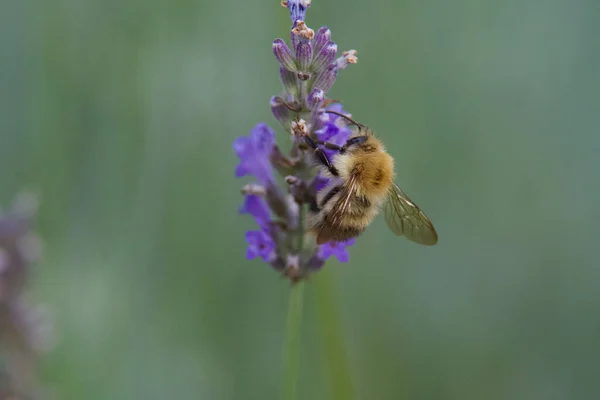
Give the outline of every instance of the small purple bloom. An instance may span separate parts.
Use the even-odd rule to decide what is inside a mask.
[[[325,260],[334,255],[339,261],[344,263],[349,261],[349,254],[346,248],[351,246],[355,243],[355,239],[353,238],[343,242],[330,242],[326,244],[319,247],[318,254],[318,259]]]
[[[234,141],[233,148],[240,159],[240,164],[236,167],[235,176],[239,177],[247,175],[252,175],[265,185],[274,181],[272,169],[269,159],[275,144],[275,135],[273,130],[263,123],[259,123],[251,132],[250,137],[242,137],[238,138]]]
[[[243,214],[249,214],[253,216],[258,225],[262,227],[267,225],[270,219],[270,212],[268,207],[266,203],[260,196],[250,194],[245,196],[244,204],[239,208],[239,212]]]
[[[249,260],[259,257],[268,262],[272,255],[275,245],[271,237],[268,232],[262,229],[258,231],[250,231],[246,232],[246,241],[248,244],[248,246],[246,254],[246,258]]]
[[[322,113],[321,118],[321,128],[315,131],[315,133],[320,141],[327,141],[341,146],[347,141],[352,133],[351,129],[347,125],[345,120],[341,117],[335,114],[327,113]],[[342,108],[341,104],[333,104],[327,108],[327,110],[334,111],[343,114],[347,113]],[[336,153],[335,151],[324,149],[325,152],[330,159],[334,157]]]

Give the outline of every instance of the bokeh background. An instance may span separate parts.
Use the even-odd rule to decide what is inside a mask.
[[[345,365],[354,385],[354,399],[600,399],[600,272],[597,249],[600,195],[599,175],[600,9],[596,0],[424,1],[314,0],[306,21],[313,28],[328,24],[340,49],[358,49],[359,63],[342,72],[330,96],[341,100],[355,118],[376,130],[396,159],[399,183],[435,222],[441,242],[431,249],[392,236],[379,218],[351,250],[350,264],[331,263],[306,286],[299,399],[331,399],[337,366]],[[245,261],[244,231],[254,227],[250,217],[237,215],[242,180],[233,179],[236,158],[230,143],[263,120],[278,130],[278,141],[288,140],[270,114],[269,97],[280,92],[277,63],[271,53],[271,40],[288,36],[289,16],[277,1],[127,0],[21,0],[0,4],[0,203],[6,205],[22,188],[32,188],[42,195],[37,230],[46,242],[45,258],[36,268],[31,290],[34,300],[52,309],[58,341],[40,365],[39,381],[62,399],[278,399],[289,284],[259,261]],[[334,314],[319,311],[326,301]],[[337,329],[344,335],[322,339]]]

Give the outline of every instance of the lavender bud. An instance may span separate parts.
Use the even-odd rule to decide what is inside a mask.
[[[299,36],[296,34],[294,30],[293,29],[290,33],[290,39],[291,47],[292,49],[296,49],[298,44],[300,40]]]
[[[289,230],[296,230],[299,225],[299,206],[292,193],[286,197],[287,207],[287,226]]]
[[[311,0],[289,0],[281,2],[282,6],[287,7],[290,13],[290,17],[293,24],[296,25],[297,21],[304,21],[306,16],[306,11],[311,4]]]
[[[288,70],[281,66],[280,69],[280,78],[287,94],[294,96],[296,96],[298,92],[297,81],[296,82],[297,77],[297,73]]]
[[[316,34],[313,42],[314,52],[317,53],[326,45],[331,41],[331,31],[325,25],[318,30]]]
[[[277,96],[272,96],[270,103],[272,112],[275,117],[282,125],[287,126],[291,118],[290,112],[289,108],[285,104],[284,100]]]
[[[328,66],[332,64],[335,58],[337,51],[337,46],[334,42],[330,42],[322,48],[316,55],[314,58],[312,67],[313,71],[317,72]]]
[[[278,186],[270,185],[266,188],[267,190],[265,198],[269,207],[275,214],[281,218],[286,218],[288,215],[286,200],[284,196]]]
[[[307,104],[309,109],[312,110],[318,110],[321,106],[323,103],[325,99],[325,92],[317,87],[315,87],[310,93],[308,97],[307,98]]]
[[[275,56],[281,65],[281,66],[290,71],[298,72],[297,66],[291,51],[285,42],[281,39],[276,39],[273,43],[272,47]]]
[[[309,41],[301,41],[297,44],[296,51],[296,57],[298,61],[300,71],[307,72],[312,60],[313,53],[312,46]]]
[[[336,78],[336,70],[335,66],[329,66],[320,72],[315,79],[313,87],[322,89],[326,94],[330,90],[334,83]]]

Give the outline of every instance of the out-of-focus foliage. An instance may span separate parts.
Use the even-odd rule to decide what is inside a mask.
[[[230,144],[261,120],[278,129],[268,107],[269,96],[279,93],[278,65],[271,52],[271,40],[288,34],[289,18],[277,1],[163,1],[22,0],[1,3],[0,17],[0,204],[5,204],[21,189],[31,187],[42,195],[37,230],[46,241],[46,255],[35,276],[34,298],[53,310],[59,341],[40,368],[40,380],[64,399],[276,399],[279,381],[288,284],[259,261],[246,262],[243,233],[252,225],[251,219],[238,216],[240,180],[232,178],[236,160]],[[343,73],[332,92],[357,119],[376,130],[396,159],[399,184],[433,219],[441,240],[435,248],[420,247],[390,234],[381,219],[377,220],[351,250],[351,263],[326,265],[334,280],[350,367],[359,399],[590,399],[599,397],[600,277],[597,246],[600,196],[598,181],[600,64],[598,6],[594,0],[428,1],[313,0],[309,21],[312,29],[327,23],[341,49],[357,48],[360,63]],[[300,399],[328,399],[330,391],[313,285],[307,283]]]

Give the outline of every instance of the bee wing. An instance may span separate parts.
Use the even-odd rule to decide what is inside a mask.
[[[389,192],[384,211],[385,220],[389,228],[398,236],[404,235],[409,239],[417,243],[425,245],[433,245],[437,243],[438,239],[437,233],[430,220],[415,203],[413,203],[403,191],[394,183]]]
[[[329,242],[334,233],[341,228],[340,223],[344,214],[348,211],[348,208],[351,203],[351,199],[356,195],[357,183],[357,179],[356,175],[351,175],[347,183],[343,186],[338,198],[327,218],[328,222],[319,232],[316,241],[319,245]]]

